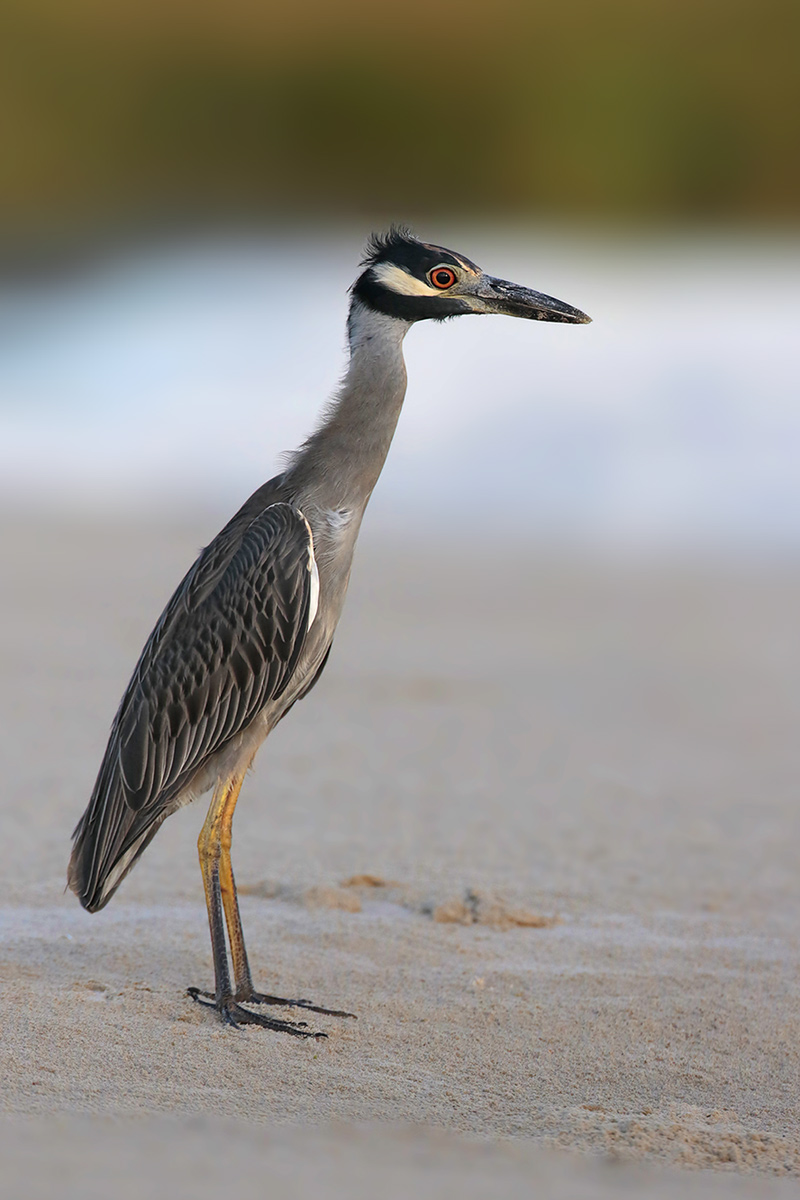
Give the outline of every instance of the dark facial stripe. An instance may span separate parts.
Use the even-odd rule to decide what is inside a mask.
[[[372,309],[403,320],[442,319],[471,312],[471,308],[460,298],[442,293],[434,297],[401,295],[374,278],[371,268],[383,263],[389,263],[405,271],[419,281],[428,284],[427,274],[438,265],[447,265],[476,274],[480,274],[479,268],[469,260],[442,247],[421,242],[405,230],[394,228],[386,234],[371,240],[364,262],[367,268],[352,287],[352,294]]]
[[[473,310],[463,301],[456,296],[450,296],[445,292],[430,297],[401,295],[377,282],[368,270],[357,280],[352,289],[353,296],[372,309],[392,317],[410,322],[427,319],[443,319],[453,316],[467,314]]]

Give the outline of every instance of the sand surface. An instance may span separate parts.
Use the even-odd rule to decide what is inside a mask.
[[[349,604],[325,678],[263,748],[238,807],[233,850],[251,961],[261,987],[356,1011],[359,1021],[318,1020],[328,1039],[308,1042],[260,1030],[228,1031],[186,997],[186,985],[212,985],[210,950],[195,845],[203,814],[198,804],[171,818],[107,910],[89,917],[63,888],[70,833],[88,798],[112,714],[145,636],[197,547],[216,530],[213,520],[188,528],[89,527],[4,517],[0,591],[0,734],[4,788],[0,819],[5,887],[0,912],[0,1147],[8,1181],[29,1179],[29,1192],[100,1195],[108,1172],[195,1181],[185,1194],[212,1195],[218,1168],[230,1180],[271,1179],[275,1195],[375,1195],[378,1174],[384,1195],[524,1194],[535,1176],[556,1195],[647,1195],[800,1195],[799,831],[800,727],[800,573],[775,566],[746,569],[562,563],[516,547],[435,552],[363,542]]]

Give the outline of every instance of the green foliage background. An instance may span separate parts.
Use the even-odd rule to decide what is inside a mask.
[[[231,215],[418,216],[431,212],[664,220],[795,221],[800,199],[800,3],[796,0],[529,0],[367,2],[307,0],[281,6],[247,0],[3,0],[0,18],[0,220],[6,228],[180,211]]]

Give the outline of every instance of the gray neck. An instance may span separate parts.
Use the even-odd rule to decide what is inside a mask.
[[[321,424],[292,458],[285,480],[321,508],[363,510],[382,470],[403,404],[407,379],[401,345],[411,323],[377,313],[355,300],[351,306],[348,324],[350,362],[343,383],[324,414]]]

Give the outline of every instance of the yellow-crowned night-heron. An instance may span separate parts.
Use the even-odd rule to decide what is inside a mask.
[[[213,795],[198,846],[210,926],[216,992],[189,992],[215,1008],[228,1024],[254,1024],[303,1036],[316,1036],[304,1023],[272,1018],[245,1005],[288,1005],[338,1017],[351,1014],[256,992],[249,969],[230,857],[232,819],[242,781],[262,741],[293,704],[307,694],[325,667],[347,590],[354,548],[364,512],[388,452],[407,388],[402,343],[413,322],[471,314],[499,314],[544,321],[586,323],[590,318],[561,301],[485,274],[469,259],[396,230],[372,239],[353,289],[348,324],[350,359],[344,383],[317,430],[292,457],[286,470],[259,488],[189,568],[147,642],[117,712],[91,799],[76,829],[68,874],[69,885],[89,912],[103,908],[168,816],[212,787]],[[231,987],[223,917],[228,933],[233,974]]]

